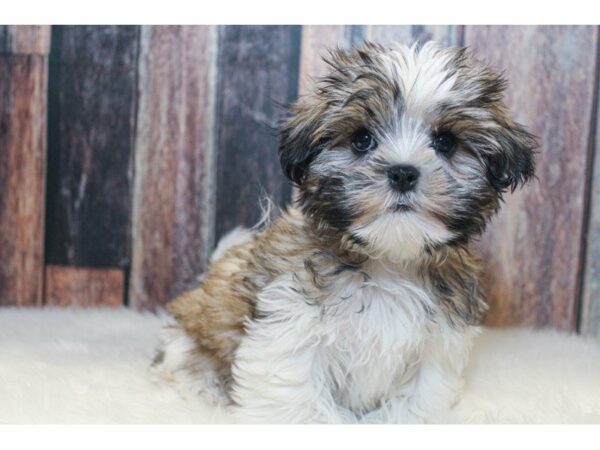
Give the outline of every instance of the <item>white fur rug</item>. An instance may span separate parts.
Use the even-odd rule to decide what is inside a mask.
[[[199,423],[228,421],[227,414],[205,404],[198,398],[183,399],[172,387],[152,382],[147,370],[152,358],[159,328],[168,319],[163,315],[144,314],[125,309],[107,310],[11,309],[0,309],[0,423]],[[457,422],[484,423],[600,423],[600,342],[552,331],[508,330],[488,330],[478,338],[467,377],[467,385],[462,399],[456,408]]]

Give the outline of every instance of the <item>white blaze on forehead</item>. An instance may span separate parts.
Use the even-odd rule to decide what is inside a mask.
[[[379,154],[386,162],[391,163],[400,164],[410,162],[416,162],[414,159],[422,155],[423,151],[430,145],[430,131],[422,121],[403,115],[394,125],[394,129],[389,132],[383,130],[383,140]]]
[[[411,47],[401,46],[396,47],[387,55],[388,69],[399,82],[406,114],[411,117],[424,118],[429,111],[441,103],[452,100],[455,95],[452,91],[457,77],[449,74],[448,66],[451,59],[451,54],[438,48],[433,42],[428,42],[418,51],[415,44]]]

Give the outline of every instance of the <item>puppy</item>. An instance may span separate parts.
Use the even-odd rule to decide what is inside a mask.
[[[522,184],[534,174],[534,137],[509,117],[502,101],[505,80],[461,48],[441,49],[431,42],[419,47],[395,46],[388,48],[368,43],[349,52],[334,50],[326,60],[332,70],[319,80],[314,91],[297,101],[280,128],[279,156],[284,173],[300,190],[296,203],[272,223],[253,231],[236,231],[223,242],[200,287],[175,299],[168,307],[177,322],[165,330],[154,370],[217,402],[229,404],[240,420],[266,422],[437,422],[450,420],[448,414],[459,393],[473,337],[486,304],[478,282],[479,264],[469,245],[499,208],[503,193]]]

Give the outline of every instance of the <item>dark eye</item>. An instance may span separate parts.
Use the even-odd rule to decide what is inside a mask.
[[[363,128],[356,131],[352,136],[352,148],[357,152],[364,153],[372,150],[377,147],[377,143],[369,131]]]
[[[457,140],[453,134],[449,132],[440,132],[442,133],[435,134],[432,139],[431,145],[437,152],[446,156],[451,156],[454,152],[456,148]]]

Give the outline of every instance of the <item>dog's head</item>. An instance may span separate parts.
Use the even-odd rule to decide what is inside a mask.
[[[334,50],[326,60],[332,69],[329,74],[319,80],[315,90],[292,105],[290,117],[282,124],[279,152],[284,173],[299,187],[301,207],[307,217],[318,229],[336,232],[340,237],[361,247],[370,256],[385,255],[399,259],[412,258],[426,251],[445,245],[463,245],[473,236],[482,233],[489,218],[498,208],[503,193],[523,183],[533,175],[535,138],[509,117],[502,99],[505,83],[501,76],[476,60],[463,48],[440,49],[432,42],[419,48],[400,46],[389,48],[368,44],[349,52]]]

